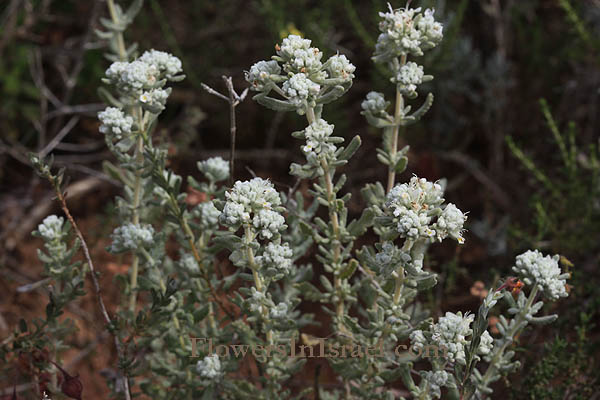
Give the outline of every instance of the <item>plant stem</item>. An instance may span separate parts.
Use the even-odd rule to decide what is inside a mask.
[[[253,236],[252,232],[248,226],[244,228],[246,243],[246,257],[252,272],[255,285],[257,291],[263,293],[265,290],[263,286],[263,280],[258,271],[258,267],[256,264],[253,252],[249,245],[253,241]],[[266,334],[267,343],[271,344],[273,340],[273,332],[269,329]],[[263,319],[267,322],[269,318],[269,314],[267,308],[263,306],[262,308]]]
[[[144,128],[141,107],[138,110],[140,128],[140,132],[136,142],[135,157],[136,169],[135,173],[134,190],[132,209],[132,223],[136,226],[140,224],[140,220],[139,209],[141,204],[142,192],[142,169],[144,160],[143,157],[143,136]],[[134,254],[133,256],[130,280],[130,288],[129,311],[134,312],[136,307],[138,279],[139,263],[139,258],[137,254]]]
[[[490,362],[487,370],[481,381],[483,386],[487,387],[488,382],[497,368],[496,364],[502,357],[505,351],[524,327],[520,328],[521,323],[526,320],[525,317],[529,311],[534,301],[539,289],[537,283],[532,290],[524,307],[515,318],[515,322],[513,326],[506,336],[513,340],[507,340],[495,354]]]
[[[128,61],[127,58],[126,50],[125,46],[124,39],[122,32],[118,32],[120,33],[116,33],[116,38],[119,57],[121,61]],[[114,0],[107,0],[108,7],[111,18],[113,23],[117,24],[120,22],[117,16]]]
[[[109,331],[113,336],[115,345],[119,359],[124,359],[125,355],[121,342],[117,334],[112,328],[114,328],[113,323],[108,313],[101,294],[101,290],[96,275],[96,271],[90,255],[89,249],[82,234],[68,208],[59,183],[56,178],[49,174],[48,173],[47,177],[54,187],[58,199],[64,212],[71,224],[77,236],[80,240],[85,259],[89,267],[96,295],[101,311],[103,317]],[[127,400],[131,400],[131,397],[128,378],[127,375],[127,371],[123,370],[123,380],[125,399]]]
[[[400,126],[399,124],[403,114],[404,110],[404,98],[396,86],[396,97],[394,119],[393,136],[392,147],[390,151],[392,161],[397,153],[399,130]],[[388,171],[387,192],[389,193],[395,184],[395,165],[390,165]],[[407,56],[403,55],[400,61],[400,67],[406,64]]]

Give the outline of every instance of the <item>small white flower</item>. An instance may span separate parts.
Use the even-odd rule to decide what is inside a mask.
[[[109,249],[112,252],[117,253],[129,250],[136,250],[139,246],[146,247],[152,245],[154,236],[154,230],[152,226],[147,224],[145,225],[135,225],[130,222],[115,229],[111,237],[113,242]]]
[[[299,107],[304,106],[305,104],[314,100],[320,91],[320,85],[309,79],[306,74],[302,73],[295,74],[283,84],[282,89],[289,101]]]
[[[270,316],[274,319],[280,319],[286,317],[288,313],[288,305],[283,302],[276,305],[270,312]]]
[[[197,166],[200,171],[206,176],[206,178],[214,182],[224,181],[229,177],[230,171],[229,163],[220,157],[213,157],[203,161],[198,162]]]
[[[285,229],[285,220],[283,216],[277,212],[273,211],[269,209],[262,209],[257,212],[254,216],[252,223],[253,225],[259,232],[260,237],[264,239],[271,239],[273,236],[278,234],[280,230]]]
[[[38,225],[38,231],[45,241],[51,241],[62,238],[63,234],[62,230],[64,222],[64,219],[55,215],[50,215],[43,220],[42,224]]]
[[[170,89],[165,90],[163,89],[151,89],[151,90],[144,92],[140,95],[138,99],[144,109],[149,111],[155,114],[160,113],[165,107],[166,102],[170,93]]]
[[[182,64],[180,60],[176,57],[168,53],[151,49],[153,50],[146,51],[138,60],[143,62],[149,65],[153,65],[157,68],[160,73],[165,73],[167,78],[171,78],[181,72],[182,72]]]
[[[385,100],[383,93],[371,91],[367,95],[365,100],[361,104],[362,109],[366,112],[376,115],[384,114],[388,104]]]
[[[465,346],[469,345],[470,341],[466,338],[472,335],[472,330],[470,326],[474,319],[474,314],[468,314],[463,316],[461,312],[455,314],[451,312],[446,312],[445,316],[439,318],[438,322],[432,325],[429,332],[431,338],[429,341],[425,334],[419,330],[413,331],[410,336],[412,348],[416,350],[423,351],[425,346],[433,345],[438,347],[447,357],[449,362],[457,362],[463,365],[466,361]],[[489,334],[483,333],[479,350],[479,354],[487,354],[491,349],[493,339]]]
[[[220,360],[218,355],[214,354],[205,357],[197,363],[196,368],[197,372],[203,377],[208,379],[215,380],[219,378],[222,374],[222,368]]]
[[[185,253],[180,259],[179,262],[181,266],[190,272],[194,273],[198,273],[200,269],[198,263],[193,255],[189,253]]]
[[[335,145],[329,142],[329,139],[333,133],[334,125],[327,123],[324,119],[320,119],[310,124],[304,131],[304,133],[306,140],[306,144],[302,149],[307,156],[311,154],[317,157],[323,156],[328,157],[332,156],[336,149]]]
[[[482,335],[480,339],[480,344],[478,349],[478,353],[482,355],[486,355],[490,353],[493,348],[493,338],[486,329]]]
[[[293,252],[286,242],[282,245],[271,242],[264,248],[262,255],[256,257],[256,263],[263,268],[273,268],[282,273],[287,274],[291,270]]]
[[[353,74],[356,69],[356,67],[347,59],[345,55],[333,55],[329,60],[329,69],[330,78],[337,78],[342,79],[347,81],[352,80],[354,76]]]
[[[380,34],[377,41],[375,54],[373,58],[375,62],[389,62],[400,56],[410,54],[417,56],[423,55],[423,51],[435,47],[441,40],[443,36],[443,28],[441,24],[435,21],[433,16],[434,10],[426,9],[423,15],[420,8],[412,9],[411,8],[392,10],[391,5],[388,12],[379,14],[382,19],[379,24]]]
[[[198,204],[196,208],[196,213],[199,214],[200,222],[200,226],[204,229],[209,230],[213,230],[217,229],[219,217],[221,213],[215,206],[213,202],[209,201]]]
[[[251,67],[249,71],[245,73],[245,78],[252,86],[252,90],[260,91],[264,89],[265,85],[272,81],[271,76],[274,75],[279,75],[281,72],[281,68],[276,60],[272,60],[270,61],[260,61],[256,63]]]
[[[467,219],[466,215],[452,203],[449,203],[444,209],[442,213],[438,218],[435,224],[435,229],[437,233],[437,237],[440,242],[446,237],[449,236],[457,240],[460,244],[464,243],[464,239],[462,235],[464,223]]]
[[[395,81],[399,84],[399,87],[402,92],[406,94],[412,94],[416,92],[417,86],[421,84],[424,76],[423,67],[413,62],[408,62],[402,66],[398,72],[397,76]]]
[[[441,398],[441,387],[446,386],[447,382],[448,384],[449,374],[445,371],[435,371],[437,372],[430,371],[422,373],[423,379],[429,382],[429,388],[432,393],[434,398]]]
[[[552,256],[548,255],[545,256],[537,250],[529,250],[524,253],[516,257],[516,264],[513,269],[523,280],[527,285],[537,284],[547,298],[554,300],[568,296],[566,289],[566,280],[569,274],[563,274],[558,264],[559,255]]]
[[[101,133],[113,135],[120,140],[123,136],[131,133],[133,122],[133,118],[130,116],[126,116],[121,109],[113,107],[108,107],[103,111],[98,113],[98,117],[102,124],[99,129]]]

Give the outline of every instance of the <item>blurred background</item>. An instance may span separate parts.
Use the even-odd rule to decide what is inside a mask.
[[[469,213],[465,246],[434,245],[427,265],[440,274],[441,283],[422,300],[431,304],[438,315],[445,311],[476,310],[480,300],[473,286],[477,280],[488,285],[509,274],[515,255],[529,248],[564,256],[574,265],[570,297],[547,310],[561,315],[555,324],[524,336],[519,356],[525,370],[515,379],[498,383],[498,392],[512,399],[587,399],[599,397],[598,333],[600,233],[599,96],[600,84],[600,0],[413,0],[411,6],[436,7],[436,18],[444,22],[444,41],[421,60],[427,73],[436,77],[423,88],[435,95],[434,105],[422,121],[403,132],[402,143],[410,145],[409,166],[399,180],[407,181],[413,173],[431,180],[448,178],[447,199]],[[97,112],[104,108],[97,91],[109,62],[103,56],[107,44],[95,36],[99,18],[108,16],[105,1],[45,0],[1,0],[0,13],[0,339],[9,336],[21,317],[28,319],[43,313],[46,296],[41,292],[18,293],[17,287],[39,280],[42,269],[34,251],[41,243],[29,234],[45,216],[58,211],[50,186],[35,175],[26,156],[31,151],[54,155],[55,165],[67,167],[69,204],[82,227],[108,285],[120,266],[104,251],[108,235],[116,224],[113,199],[121,189],[103,170],[102,161],[112,159],[98,130]],[[358,215],[364,206],[359,191],[366,183],[385,179],[386,169],[376,161],[375,148],[380,146],[380,132],[370,128],[360,113],[360,104],[368,91],[377,90],[392,98],[394,89],[385,72],[370,61],[378,31],[378,12],[387,9],[386,1],[312,0],[146,0],[143,9],[125,35],[127,43],[137,42],[141,50],[153,48],[180,56],[187,79],[176,85],[155,134],[158,141],[170,144],[171,168],[180,175],[198,175],[196,161],[217,155],[229,157],[229,110],[226,103],[202,90],[202,82],[224,93],[223,75],[231,77],[239,93],[247,86],[242,71],[274,54],[274,44],[292,32],[309,38],[328,56],[340,51],[357,67],[355,84],[345,96],[325,108],[324,117],[336,126],[336,134],[348,138],[360,133],[364,144],[344,171],[349,177],[346,187],[353,195],[349,210]],[[305,119],[293,113],[275,113],[257,104],[248,97],[238,108],[237,179],[246,179],[253,174],[271,178],[281,191],[295,182],[288,174],[290,162],[303,160],[299,142],[289,134],[304,127]],[[110,355],[97,353],[94,345],[107,339],[92,328],[97,311],[92,296],[69,311],[83,322],[73,343],[75,359],[70,367],[78,370],[102,394],[106,385],[98,373],[110,363]],[[107,288],[109,301],[118,304],[118,289]],[[6,376],[0,375],[0,390],[13,386]],[[406,2],[393,1],[393,8],[404,7]]]

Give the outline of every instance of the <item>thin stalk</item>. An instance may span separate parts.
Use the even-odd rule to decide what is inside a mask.
[[[537,295],[539,288],[536,283],[529,296],[526,305],[516,317],[514,326],[511,329],[506,336],[513,339],[520,333],[519,328],[522,322],[526,320],[525,317],[529,311]],[[512,340],[507,340],[502,346],[494,355],[482,379],[482,383],[486,386],[493,373],[496,371],[496,365],[503,355],[505,351],[512,342]]]
[[[70,222],[77,236],[80,240],[85,259],[90,269],[90,275],[92,279],[95,292],[101,311],[101,313],[109,331],[113,336],[115,345],[119,359],[125,359],[125,352],[117,333],[113,330],[114,326],[107,310],[101,294],[101,290],[96,275],[96,271],[90,255],[89,249],[83,235],[77,225],[69,210],[59,183],[56,178],[48,173],[46,176],[53,185],[59,202],[67,218]],[[125,400],[131,400],[130,390],[127,372],[123,369],[123,380]]]
[[[247,225],[244,230],[247,247],[246,248],[246,257],[251,268],[255,285],[257,291],[262,293],[264,289],[263,285],[263,281],[262,277],[258,273],[258,267],[255,261],[254,254],[252,250],[249,245],[253,239],[253,235],[249,227]],[[267,332],[266,336],[268,344],[271,344],[273,340],[273,332],[269,329]],[[268,321],[269,316],[268,311],[265,307],[262,307],[262,312],[265,322]]]
[[[405,278],[405,272],[403,267],[398,267],[398,270],[396,271],[395,286],[393,298],[393,305],[399,305],[403,289]],[[391,324],[386,321],[383,332],[378,341],[378,345],[389,335],[391,328]],[[402,251],[406,252],[410,252],[413,246],[414,241],[406,239],[402,248]]]
[[[140,128],[140,132],[137,139],[135,153],[135,159],[136,167],[134,185],[134,191],[132,209],[132,215],[131,219],[133,224],[137,226],[140,222],[139,207],[140,209],[142,194],[142,169],[144,160],[143,155],[144,121],[141,108],[140,107],[137,111]],[[129,309],[131,312],[135,312],[137,298],[137,294],[139,263],[139,258],[137,254],[134,254],[133,256],[130,280],[130,288]]]
[[[335,290],[338,294],[338,300],[336,306],[336,314],[338,321],[338,327],[341,331],[345,331],[343,324],[344,309],[345,309],[344,301],[341,295],[342,280],[339,276],[339,272],[336,268],[340,262],[341,248],[341,238],[339,226],[339,219],[338,214],[335,208],[335,201],[336,201],[331,174],[330,167],[326,160],[323,157],[320,162],[323,170],[323,180],[324,178],[327,194],[327,199],[329,206],[329,213],[334,239],[334,246],[333,250],[334,254],[333,264],[334,270],[334,286]],[[306,109],[306,117],[309,124],[314,123],[316,119],[314,109],[310,107]]]
[[[404,111],[404,98],[396,86],[396,97],[394,119],[393,136],[392,147],[390,150],[392,160],[397,153],[399,130],[400,126],[399,125],[400,120]],[[387,189],[388,194],[395,185],[395,165],[390,165],[388,172]],[[406,64],[407,56],[403,55],[400,61],[400,67]]]
[[[125,46],[124,39],[122,32],[115,33],[116,38],[119,57],[121,61],[128,61],[127,58],[126,50]],[[108,7],[111,18],[113,23],[118,24],[119,20],[117,16],[114,0],[107,0]]]
[[[201,254],[202,248],[199,252],[193,232],[185,219],[181,218],[180,223],[188,239],[188,243],[195,259],[200,269],[202,275],[215,301],[228,316],[232,319],[235,318],[221,302],[214,288],[211,283],[210,278],[203,263],[203,258]],[[209,321],[213,330],[216,327],[214,311],[212,307],[212,303],[209,303]],[[171,200],[177,205],[175,198]]]

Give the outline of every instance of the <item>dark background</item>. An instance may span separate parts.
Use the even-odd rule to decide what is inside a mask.
[[[597,286],[600,239],[600,213],[598,107],[600,83],[600,0],[456,0],[452,1],[413,1],[411,6],[436,7],[436,18],[444,21],[444,42],[418,61],[436,79],[422,88],[435,94],[435,103],[423,120],[403,133],[401,143],[410,145],[408,170],[397,179],[407,181],[413,173],[431,180],[448,178],[447,200],[468,211],[466,244],[457,249],[453,243],[433,246],[428,265],[443,278],[434,291],[423,298],[437,312],[476,309],[479,300],[469,289],[477,279],[489,284],[509,273],[515,255],[531,247],[565,256],[574,264],[571,297],[545,310],[561,314],[556,324],[525,335],[520,353],[525,372],[509,382],[499,382],[510,398],[585,399],[598,397],[598,335],[594,325],[600,300]],[[122,272],[103,249],[107,235],[116,224],[112,200],[121,189],[102,172],[102,160],[112,160],[99,131],[95,113],[103,108],[96,90],[109,63],[103,56],[106,45],[92,34],[100,16],[108,17],[104,1],[46,0],[2,0],[0,7],[0,338],[7,337],[22,316],[29,318],[43,312],[43,293],[16,294],[15,287],[40,279],[41,266],[34,253],[40,243],[28,235],[46,214],[57,212],[49,185],[37,178],[26,158],[27,151],[52,150],[57,164],[68,167],[70,204],[85,231],[110,285],[110,273]],[[201,81],[220,91],[225,90],[221,75],[232,76],[239,91],[246,87],[242,71],[274,54],[274,43],[299,30],[328,56],[340,51],[357,66],[355,84],[343,98],[325,108],[324,117],[336,126],[336,134],[348,138],[360,133],[364,144],[344,170],[349,178],[345,188],[354,194],[348,208],[358,215],[364,206],[359,192],[363,184],[386,178],[386,169],[374,158],[381,134],[369,126],[360,114],[360,104],[369,90],[383,91],[391,99],[394,89],[383,70],[370,61],[377,35],[378,12],[387,9],[385,1],[320,0],[167,1],[149,0],[125,35],[126,43],[170,52],[181,58],[187,79],[176,86],[154,136],[171,145],[171,166],[178,174],[199,176],[194,163],[211,155],[228,156],[229,122],[227,103],[201,90]],[[245,179],[254,174],[271,178],[281,191],[295,181],[287,174],[290,162],[302,160],[299,142],[289,134],[305,126],[304,118],[293,113],[274,113],[248,98],[239,106],[236,178]],[[77,363],[101,391],[105,384],[97,372],[109,363],[108,356],[92,353]],[[561,139],[552,132],[539,101],[545,99]],[[80,325],[79,344],[89,343],[97,334]],[[96,314],[92,298],[80,306],[81,313]],[[574,161],[567,167],[562,156],[560,142]],[[0,369],[0,388],[9,387]],[[117,304],[118,290],[108,296]]]

